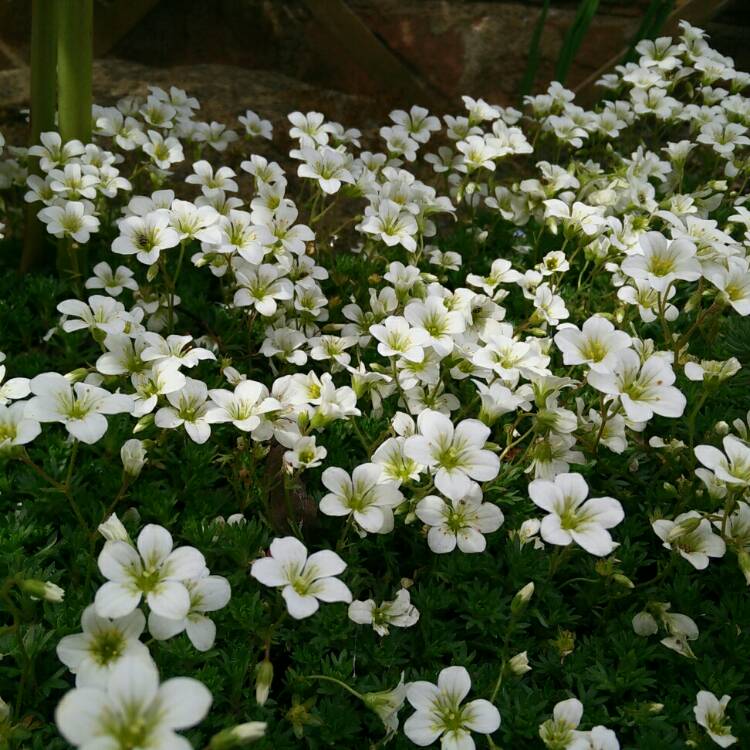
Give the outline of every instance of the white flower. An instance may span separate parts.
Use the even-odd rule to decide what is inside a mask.
[[[29,148],[28,155],[40,158],[40,167],[44,172],[48,172],[53,168],[58,165],[67,163],[71,158],[78,156],[84,152],[84,145],[78,140],[71,140],[63,143],[60,134],[56,132],[45,132],[40,134],[41,145],[34,145]]]
[[[89,605],[83,612],[81,619],[82,633],[64,636],[57,645],[57,656],[76,676],[76,686],[81,687],[90,685],[104,687],[113,668],[124,658],[134,656],[149,659],[148,648],[138,640],[145,629],[145,615],[139,610],[135,610],[123,617],[113,619],[97,616],[94,605]]]
[[[96,613],[102,617],[123,617],[137,608],[142,598],[145,598],[151,610],[159,615],[170,619],[181,620],[187,616],[191,606],[190,594],[184,582],[199,577],[205,569],[205,559],[197,549],[187,546],[173,548],[173,537],[164,527],[148,523],[141,531],[137,539],[137,549],[125,541],[107,541],[98,558],[99,571],[109,580],[99,588],[95,596]]]
[[[291,281],[287,278],[280,276],[280,271],[276,266],[269,264],[264,264],[258,267],[242,266],[236,270],[237,283],[239,287],[235,293],[233,303],[237,307],[254,307],[260,315],[268,317],[273,316],[277,309],[277,300],[288,300],[293,298],[294,290]]]
[[[385,601],[378,605],[371,599],[364,601],[355,600],[349,605],[348,616],[354,622],[360,624],[371,624],[378,635],[384,636],[389,634],[389,626],[401,627],[405,628],[413,625],[419,620],[419,612],[415,606],[411,604],[409,591],[401,588],[393,601]]]
[[[169,392],[166,396],[170,406],[160,408],[155,415],[154,421],[157,427],[171,429],[183,426],[191,439],[200,445],[207,441],[211,433],[211,417],[208,400],[208,390],[206,384],[202,381],[187,377],[184,385],[180,390]]]
[[[261,137],[272,141],[273,133],[272,123],[268,120],[262,119],[253,110],[247,110],[244,116],[238,118],[239,122],[243,125],[248,136],[255,137]]]
[[[701,267],[696,257],[696,246],[687,239],[668,240],[659,232],[646,232],[639,239],[643,255],[630,255],[623,262],[621,267],[623,273],[637,280],[644,280],[654,289],[659,292],[664,292],[670,284],[678,280],[695,281],[701,276]]]
[[[392,509],[400,504],[404,498],[395,485],[389,482],[383,482],[381,467],[373,462],[355,467],[351,476],[341,468],[329,467],[323,472],[322,483],[330,492],[320,500],[320,509],[324,514],[332,516],[353,516],[354,520],[362,529],[371,533],[388,533],[393,530],[394,522]]]
[[[405,441],[403,437],[385,439],[372,456],[372,461],[381,467],[383,479],[393,482],[396,486],[400,486],[403,482],[418,480],[423,467],[405,455],[403,450]]]
[[[299,166],[297,172],[299,176],[317,180],[321,190],[327,194],[335,194],[341,187],[342,182],[353,183],[354,179],[346,166],[347,160],[344,154],[329,147],[325,146],[318,148],[302,148],[299,155],[303,161]]]
[[[196,649],[203,652],[209,650],[214,644],[216,633],[216,626],[205,613],[219,610],[227,605],[231,597],[231,589],[227,580],[221,576],[209,575],[205,575],[193,580],[185,580],[184,584],[190,596],[190,608],[186,616],[181,619],[164,617],[153,611],[149,614],[148,625],[150,634],[157,640],[165,640],[185,631],[190,641]]]
[[[67,693],[56,707],[55,719],[62,736],[74,746],[88,749],[140,748],[152,750],[185,750],[191,746],[188,741],[174,732],[197,725],[205,716],[212,702],[212,695],[203,684],[191,678],[182,677],[170,679],[159,685],[158,671],[151,659],[137,656],[128,656],[119,661],[108,676],[106,687],[98,686],[79,687]]]
[[[413,362],[421,362],[424,358],[424,347],[429,344],[430,336],[424,329],[412,329],[406,318],[399,316],[390,316],[381,324],[374,324],[369,327],[369,331],[379,342],[377,349],[382,356],[389,357],[400,357]]]
[[[565,546],[574,541],[590,553],[599,556],[609,555],[617,547],[607,530],[619,524],[624,518],[622,506],[618,501],[610,497],[592,498],[587,500],[589,488],[582,476],[576,473],[560,473],[552,481],[537,479],[532,481],[529,486],[529,495],[534,504],[549,512],[542,521],[541,536],[547,543]]]
[[[750,264],[746,258],[733,256],[726,259],[727,269],[717,264],[706,270],[705,275],[708,280],[721,291],[723,296],[739,315],[745,316],[750,315]]]
[[[420,500],[415,509],[417,517],[430,527],[428,534],[428,544],[431,550],[438,554],[452,552],[457,545],[461,553],[481,553],[486,547],[485,534],[494,532],[502,525],[504,518],[500,509],[491,503],[482,502],[482,493],[475,484],[464,497],[447,502],[438,496],[429,495]]]
[[[672,521],[665,519],[660,519],[653,522],[652,527],[654,531],[663,542],[663,546],[668,549],[676,549],[682,557],[697,569],[701,570],[706,568],[711,557],[718,558],[724,556],[726,549],[726,545],[723,539],[712,531],[711,523],[706,519],[702,518],[697,511],[691,511],[679,515]]]
[[[177,138],[172,136],[165,138],[159,133],[153,130],[148,130],[148,141],[143,144],[142,149],[152,160],[159,169],[166,170],[174,163],[182,161],[184,157],[182,146]]]
[[[450,419],[442,413],[428,409],[420,413],[417,421],[419,433],[406,439],[404,453],[418,463],[428,467],[435,473],[435,485],[439,491],[448,497],[457,500],[467,495],[472,487],[472,480],[483,482],[495,479],[499,470],[499,460],[496,455],[483,448],[490,434],[490,429],[477,419],[464,420],[454,427]]]
[[[698,724],[705,728],[710,738],[719,746],[725,748],[735,744],[738,739],[731,734],[731,728],[726,721],[726,707],[731,699],[730,695],[723,695],[720,701],[713,693],[707,691],[699,691],[696,696],[696,704],[693,709]]]
[[[615,364],[617,352],[629,347],[631,343],[631,338],[627,333],[615,329],[614,325],[608,320],[598,315],[594,315],[585,321],[581,330],[572,325],[561,326],[554,337],[555,343],[563,354],[563,361],[565,365],[587,365],[593,370],[606,372]]]
[[[234,393],[224,389],[215,389],[208,392],[213,405],[208,408],[208,420],[213,423],[223,423],[230,422],[237,428],[244,432],[252,432],[260,425],[264,414],[283,408],[281,403],[274,398],[269,398],[268,389],[261,383],[251,380],[242,380],[235,388]]]
[[[392,689],[361,694],[361,698],[366,705],[379,716],[386,729],[387,737],[393,736],[398,731],[398,714],[405,701],[407,687],[404,683],[404,673],[402,672],[398,685]]]
[[[424,301],[411,301],[404,310],[404,317],[413,327],[413,331],[427,333],[426,341],[440,357],[444,357],[452,352],[454,345],[454,336],[463,332],[466,327],[466,321],[461,312],[448,310],[442,299],[435,296],[430,296]]]
[[[29,379],[20,377],[8,379],[7,381],[3,382],[6,373],[6,369],[5,365],[0,364],[0,405],[4,405],[11,401],[22,399],[29,395],[30,391],[30,383]]]
[[[43,373],[30,380],[30,388],[34,396],[28,403],[26,417],[43,423],[54,422],[61,422],[73,437],[87,444],[96,443],[107,431],[108,424],[105,415],[109,415],[132,412],[134,404],[132,396],[121,394],[112,394],[102,388],[78,382],[73,385],[63,376],[57,373]]]
[[[79,244],[87,243],[92,232],[99,231],[99,219],[92,215],[93,207],[91,203],[79,201],[68,201],[61,205],[52,205],[41,210],[38,214],[39,218],[47,225],[47,231],[58,238],[70,237]]]
[[[0,450],[10,446],[25,445],[34,440],[42,431],[38,420],[28,417],[27,402],[21,402],[8,405],[0,404]]]
[[[656,414],[667,417],[678,417],[682,415],[686,404],[685,396],[673,384],[676,377],[670,365],[665,358],[656,354],[651,356],[642,364],[637,353],[631,349],[624,349],[619,352],[610,372],[590,371],[587,376],[588,383],[601,392],[619,397],[628,418],[635,422],[646,422]]]
[[[407,250],[412,252],[416,250],[417,244],[414,236],[418,231],[418,225],[412,214],[407,211],[403,211],[400,206],[393,201],[385,198],[379,202],[377,212],[366,217],[359,227],[362,232],[374,235],[390,247],[400,244]]]
[[[553,710],[553,718],[543,723],[539,728],[539,734],[546,747],[552,750],[587,750],[589,744],[585,734],[577,729],[583,714],[583,705],[579,700],[572,698],[557,703]]]
[[[300,469],[313,468],[319,466],[327,455],[327,449],[316,444],[315,436],[305,436],[296,439],[291,449],[285,452],[284,457],[285,465],[293,469]],[[276,436],[280,439],[280,435]]]
[[[750,447],[740,439],[732,435],[727,435],[723,440],[724,453],[712,446],[702,445],[695,447],[695,454],[699,461],[714,473],[717,479],[728,484],[746,487],[750,486]]]
[[[113,271],[110,265],[103,261],[94,266],[93,270],[94,276],[88,279],[85,283],[85,289],[102,289],[112,296],[117,298],[125,288],[135,291],[139,288],[138,284],[133,277],[133,271],[124,266],[119,266]]]
[[[149,332],[144,335],[144,340],[148,345],[144,348],[141,356],[144,362],[154,362],[162,366],[177,368],[181,367],[194,368],[201,360],[216,360],[215,354],[206,348],[188,345],[193,341],[192,336],[169,335],[165,340],[158,333]]]
[[[237,182],[233,179],[237,174],[230,168],[225,166],[218,168],[215,172],[211,164],[206,160],[199,160],[193,164],[193,174],[188,175],[185,179],[186,183],[199,185],[211,189],[220,189],[231,192],[236,192],[238,188]]]
[[[180,240],[179,234],[169,224],[170,217],[167,211],[160,209],[142,216],[130,216],[121,220],[119,224],[120,235],[112,242],[112,252],[127,255],[135,254],[139,261],[147,265],[153,265],[158,261],[161,251],[176,246]]]
[[[346,563],[335,553],[329,550],[320,551],[308,556],[306,547],[294,537],[275,538],[270,547],[270,556],[254,561],[251,570],[251,575],[264,585],[274,587],[282,587],[282,595],[286,602],[289,613],[294,619],[302,619],[311,616],[319,609],[319,601],[328,602],[352,602],[352,596],[347,586],[335,577],[346,569]]]
[[[500,713],[488,700],[477,699],[461,706],[471,688],[471,679],[465,667],[455,666],[443,669],[438,676],[437,685],[424,681],[411,682],[407,688],[407,699],[416,712],[404,723],[404,734],[417,746],[428,746],[440,737],[442,750],[473,750],[475,745],[470,732],[490,735],[500,727]]]
[[[57,310],[67,317],[62,324],[63,331],[70,333],[77,330],[88,329],[93,333],[98,330],[108,334],[117,334],[123,332],[129,320],[129,316],[126,312],[123,305],[110,297],[106,297],[102,295],[94,295],[89,298],[87,303],[77,299],[71,299],[65,300],[57,305]]]

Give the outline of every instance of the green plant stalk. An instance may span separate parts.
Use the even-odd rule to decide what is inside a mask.
[[[599,0],[582,0],[579,6],[572,24],[565,36],[555,70],[555,79],[564,84],[571,65],[585,37],[589,27],[598,8]]]
[[[39,144],[41,133],[54,130],[56,107],[57,31],[56,0],[32,0],[31,53],[30,114],[31,123],[29,145]],[[25,211],[24,244],[19,269],[23,274],[38,264],[42,258],[46,234],[41,222],[35,217],[39,209],[37,204],[28,204]],[[29,168],[31,174],[40,174],[38,159],[30,160]]]
[[[523,78],[520,85],[519,99],[531,92],[537,73],[540,57],[539,51],[542,33],[546,22],[551,0],[545,0],[534,29],[530,43],[528,59]]]
[[[93,39],[93,0],[57,0],[58,14],[58,102],[60,131],[63,141],[78,139],[88,143],[91,134],[92,87]]]

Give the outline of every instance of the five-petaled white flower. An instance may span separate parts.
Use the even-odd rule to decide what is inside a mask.
[[[111,415],[131,412],[135,403],[131,396],[123,394],[113,394],[102,388],[79,382],[72,385],[63,375],[56,373],[43,373],[30,380],[30,388],[34,396],[28,403],[24,417],[43,423],[58,422],[64,424],[70,435],[86,444],[96,443],[107,431],[108,424],[105,415]]]
[[[329,467],[323,472],[322,481],[324,485],[330,492],[321,499],[320,509],[324,514],[332,516],[347,516],[351,514],[355,522],[365,531],[372,533],[389,533],[394,527],[393,509],[403,501],[403,496],[395,484],[389,481],[383,481],[381,467],[373,462],[355,467],[351,476],[341,468]]]
[[[419,433],[406,439],[404,453],[418,463],[428,467],[435,473],[435,485],[440,492],[452,499],[458,500],[468,495],[472,487],[472,480],[483,482],[495,479],[499,470],[499,459],[495,454],[484,448],[491,431],[484,423],[474,419],[464,420],[455,426],[447,416],[439,412],[428,409],[420,414],[417,421]]]
[[[574,541],[590,553],[599,556],[609,555],[617,547],[607,530],[619,524],[624,518],[622,506],[618,501],[610,497],[591,498],[587,500],[589,489],[587,484],[581,475],[576,473],[560,473],[552,481],[541,479],[533,480],[529,486],[529,496],[536,505],[548,512],[541,523],[541,536],[547,543],[566,546]]]
[[[171,534],[161,526],[148,524],[141,530],[136,543],[137,549],[125,541],[106,541],[98,559],[99,570],[108,581],[99,588],[95,596],[96,613],[102,617],[123,617],[137,608],[142,598],[146,599],[151,611],[163,617],[179,621],[187,616],[191,606],[190,594],[185,582],[200,577],[205,569],[205,559],[197,549],[187,546],[174,548]]]
[[[76,676],[76,685],[80,687],[89,685],[106,686],[107,680],[113,668],[124,658],[131,656],[149,657],[148,649],[139,639],[144,630],[146,620],[142,611],[134,610],[125,616],[114,619],[102,617],[96,614],[95,605],[86,606],[81,617],[82,632],[63,637],[57,645],[57,656]]]
[[[105,686],[78,687],[65,695],[58,705],[55,714],[56,723],[63,737],[74,746],[92,750],[123,750],[127,748],[137,748],[153,750],[186,750],[191,747],[190,743],[175,732],[194,726],[205,718],[212,701],[211,693],[202,683],[192,678],[182,677],[169,679],[160,685],[157,668],[151,659],[140,656],[126,656],[112,669]]]
[[[311,616],[319,609],[319,601],[351,603],[352,595],[347,586],[336,577],[346,569],[346,564],[334,551],[322,550],[309,556],[306,547],[294,537],[275,538],[270,547],[270,556],[253,561],[250,574],[265,586],[280,587],[290,615],[297,620]]]
[[[500,508],[490,503],[482,502],[482,493],[475,484],[464,497],[453,499],[447,502],[438,496],[429,495],[420,500],[415,510],[417,517],[429,527],[428,544],[432,551],[439,554],[453,551],[457,545],[463,553],[476,553],[484,551],[486,544],[485,534],[494,532],[502,525],[504,518]]]
[[[348,612],[349,618],[354,622],[360,624],[370,624],[378,635],[384,636],[389,634],[389,626],[405,628],[413,625],[419,620],[419,612],[415,606],[411,604],[409,590],[401,588],[393,601],[385,601],[378,605],[371,599],[363,601],[355,600],[350,604]]]
[[[696,704],[693,709],[697,723],[705,729],[711,739],[723,749],[736,743],[739,739],[731,734],[731,728],[726,719],[726,708],[732,696],[724,694],[720,700],[712,692],[701,690],[696,694]]]
[[[418,746],[428,746],[440,737],[442,750],[474,750],[475,744],[470,732],[490,735],[500,727],[500,713],[488,700],[477,699],[461,705],[471,689],[471,679],[465,667],[455,666],[443,669],[438,676],[437,685],[424,681],[416,681],[408,684],[406,697],[416,712],[404,723],[404,731],[408,739]]]

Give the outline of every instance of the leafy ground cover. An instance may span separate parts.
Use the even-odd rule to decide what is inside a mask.
[[[592,111],[583,110],[559,84],[526,100],[523,112],[464,97],[464,111],[441,120],[418,107],[394,113],[378,134],[364,135],[312,113],[291,113],[288,137],[250,111],[239,120],[240,132],[199,119],[198,103],[177,88],[94,108],[94,143],[64,143],[52,132],[30,150],[5,145],[0,178],[5,235],[0,283],[0,451],[0,579],[0,738],[6,747],[104,750],[228,748],[254,742],[258,748],[411,747],[685,748],[748,743],[750,527],[750,378],[750,212],[746,209],[748,77],[710,48],[701,31],[685,24],[681,38],[641,42],[638,60],[603,80],[605,97]],[[63,274],[14,275],[24,202],[57,239]]]

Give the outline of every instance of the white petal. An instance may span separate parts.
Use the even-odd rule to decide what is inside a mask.
[[[138,549],[147,567],[157,567],[165,560],[172,550],[173,544],[173,540],[171,535],[168,530],[161,526],[153,524],[148,524],[143,528],[138,537],[137,542]]]
[[[350,590],[343,582],[336,578],[322,578],[315,582],[311,589],[311,593],[320,600],[326,602],[344,602],[348,603],[352,601],[352,596]]]
[[[139,574],[142,569],[140,557],[135,549],[125,541],[107,541],[98,556],[98,567],[103,576],[111,581],[124,582],[132,580],[133,575]]]
[[[471,688],[471,680],[467,670],[463,667],[459,666],[452,666],[444,669],[440,672],[437,685],[441,692],[448,694],[459,703],[467,696]]]
[[[211,619],[203,615],[197,614],[190,614],[187,620],[186,632],[193,646],[199,651],[204,652],[210,650],[215,641],[216,635],[216,625]]]
[[[467,728],[483,734],[490,734],[494,732],[499,728],[501,721],[499,712],[496,707],[486,700],[482,699],[478,699],[466,704],[463,711],[470,714],[470,719],[465,719],[464,723]]]
[[[160,583],[156,589],[147,594],[147,601],[151,609],[161,616],[173,619],[183,619],[187,614],[190,608],[190,596],[185,586],[181,582],[167,580]]]
[[[95,603],[97,614],[103,617],[117,618],[127,615],[137,607],[141,599],[141,592],[129,585],[115,582],[107,582],[100,587],[95,596]]]
[[[346,569],[347,565],[339,555],[332,551],[328,550],[322,550],[311,555],[308,560],[306,570],[311,570],[315,567],[315,578],[321,578],[339,575]]]
[[[172,729],[182,729],[192,727],[204,719],[212,702],[212,696],[209,690],[200,682],[191,678],[179,677],[165,681],[158,690],[158,700],[160,708],[160,715],[162,723]]]
[[[136,656],[130,656],[122,659],[114,666],[110,674],[107,689],[113,704],[121,709],[129,705],[144,706],[150,705],[156,696],[159,685],[159,678],[157,669],[151,658],[147,659]]]
[[[74,745],[82,745],[97,735],[101,725],[100,720],[103,716],[109,703],[107,695],[104,691],[89,687],[73,689],[65,695],[57,706],[55,713],[55,720],[60,732],[68,742]]]
[[[295,591],[291,586],[287,586],[282,590],[282,595],[286,602],[289,613],[294,619],[303,619],[312,615],[318,610],[319,606],[318,599],[313,596],[302,596]]]

